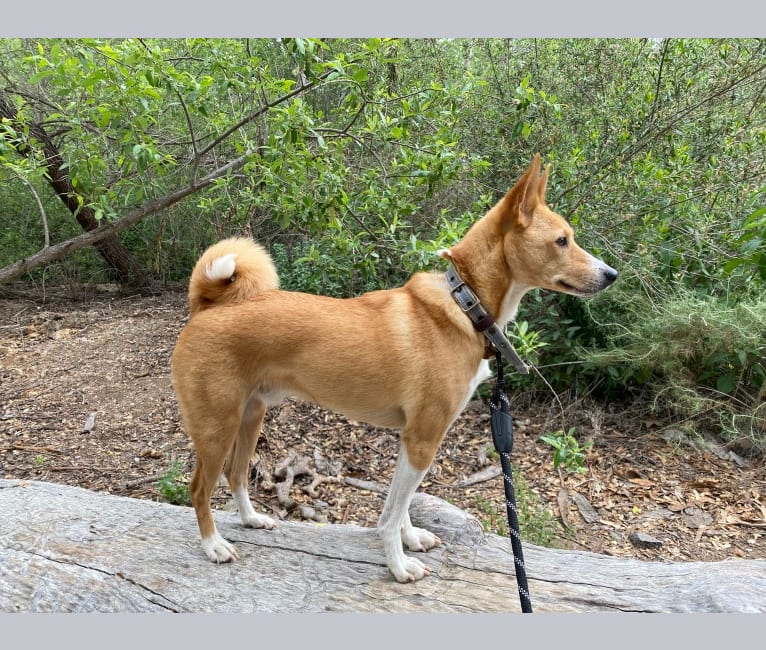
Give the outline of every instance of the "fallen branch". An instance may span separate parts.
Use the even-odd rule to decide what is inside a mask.
[[[493,479],[501,475],[502,472],[500,467],[496,465],[485,468],[460,481],[453,483],[450,487],[463,488]]]
[[[17,450],[22,451],[40,453],[62,453],[62,451],[58,449],[51,447],[44,446],[22,445],[11,445],[11,446],[0,448],[0,451],[4,452]]]
[[[350,486],[369,491],[384,494],[388,492],[388,488],[376,482],[363,480],[350,477],[344,477],[343,482]]]
[[[147,217],[167,208],[202,189],[210,185],[216,180],[244,166],[247,161],[256,152],[249,150],[241,156],[217,169],[198,181],[141,207],[114,221],[60,243],[48,247],[31,256],[0,269],[0,285],[7,282],[38,267],[60,259],[86,246],[90,246],[118,233]]]
[[[123,490],[131,489],[152,483],[158,482],[167,476],[168,472],[164,471],[165,472],[158,473],[142,478],[125,481],[120,484],[120,488]]]

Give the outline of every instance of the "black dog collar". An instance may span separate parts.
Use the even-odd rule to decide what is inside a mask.
[[[451,263],[445,275],[453,298],[463,312],[467,314],[476,330],[484,335],[493,349],[497,351],[522,374],[529,374],[529,369],[515,350],[503,331],[497,324],[493,317],[482,305],[478,297],[469,285],[463,280],[454,266]]]

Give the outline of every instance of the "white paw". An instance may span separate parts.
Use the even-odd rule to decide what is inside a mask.
[[[267,516],[253,512],[247,515],[243,515],[241,519],[244,526],[253,528],[274,529],[278,527],[276,521]]]
[[[430,574],[431,569],[417,559],[408,557],[402,554],[401,558],[397,558],[389,563],[389,569],[397,581],[403,583],[417,581]]]
[[[425,552],[440,544],[440,540],[438,536],[424,529],[415,527],[403,528],[401,533],[402,541],[410,551],[418,551]]]
[[[215,534],[210,537],[202,539],[202,548],[210,560],[216,563],[220,563],[229,562],[237,559],[238,555],[235,547],[216,532]]]

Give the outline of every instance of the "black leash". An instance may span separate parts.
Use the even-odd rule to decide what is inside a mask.
[[[510,459],[510,455],[513,445],[513,430],[509,399],[505,390],[502,353],[496,349],[497,374],[495,388],[490,402],[491,420],[491,427],[494,445],[500,456],[504,485],[509,531],[514,559],[516,577],[522,613],[532,613],[532,606],[527,582],[526,571],[524,562]]]
[[[495,447],[500,456],[503,475],[509,530],[514,558],[515,570],[522,612],[531,613],[532,609],[525,570],[510,460],[513,443],[512,423],[509,401],[505,391],[503,368],[503,358],[507,359],[521,374],[527,374],[529,369],[516,352],[502,328],[495,321],[492,315],[482,305],[476,293],[463,279],[454,265],[450,264],[445,276],[453,299],[472,322],[474,329],[483,334],[491,348],[495,353],[497,364],[497,378],[492,400],[490,401],[492,434]]]

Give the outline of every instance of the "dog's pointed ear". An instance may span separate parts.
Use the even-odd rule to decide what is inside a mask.
[[[547,185],[551,167],[550,163],[545,166],[542,176],[540,178],[538,188],[538,196],[540,204],[546,205],[546,195]]]
[[[540,197],[541,187],[544,195],[545,182],[547,184],[547,174],[543,177],[544,183],[540,186],[540,154],[535,154],[530,166],[509,191],[504,198],[504,227],[513,226],[525,229],[531,224],[533,210],[545,199]]]

